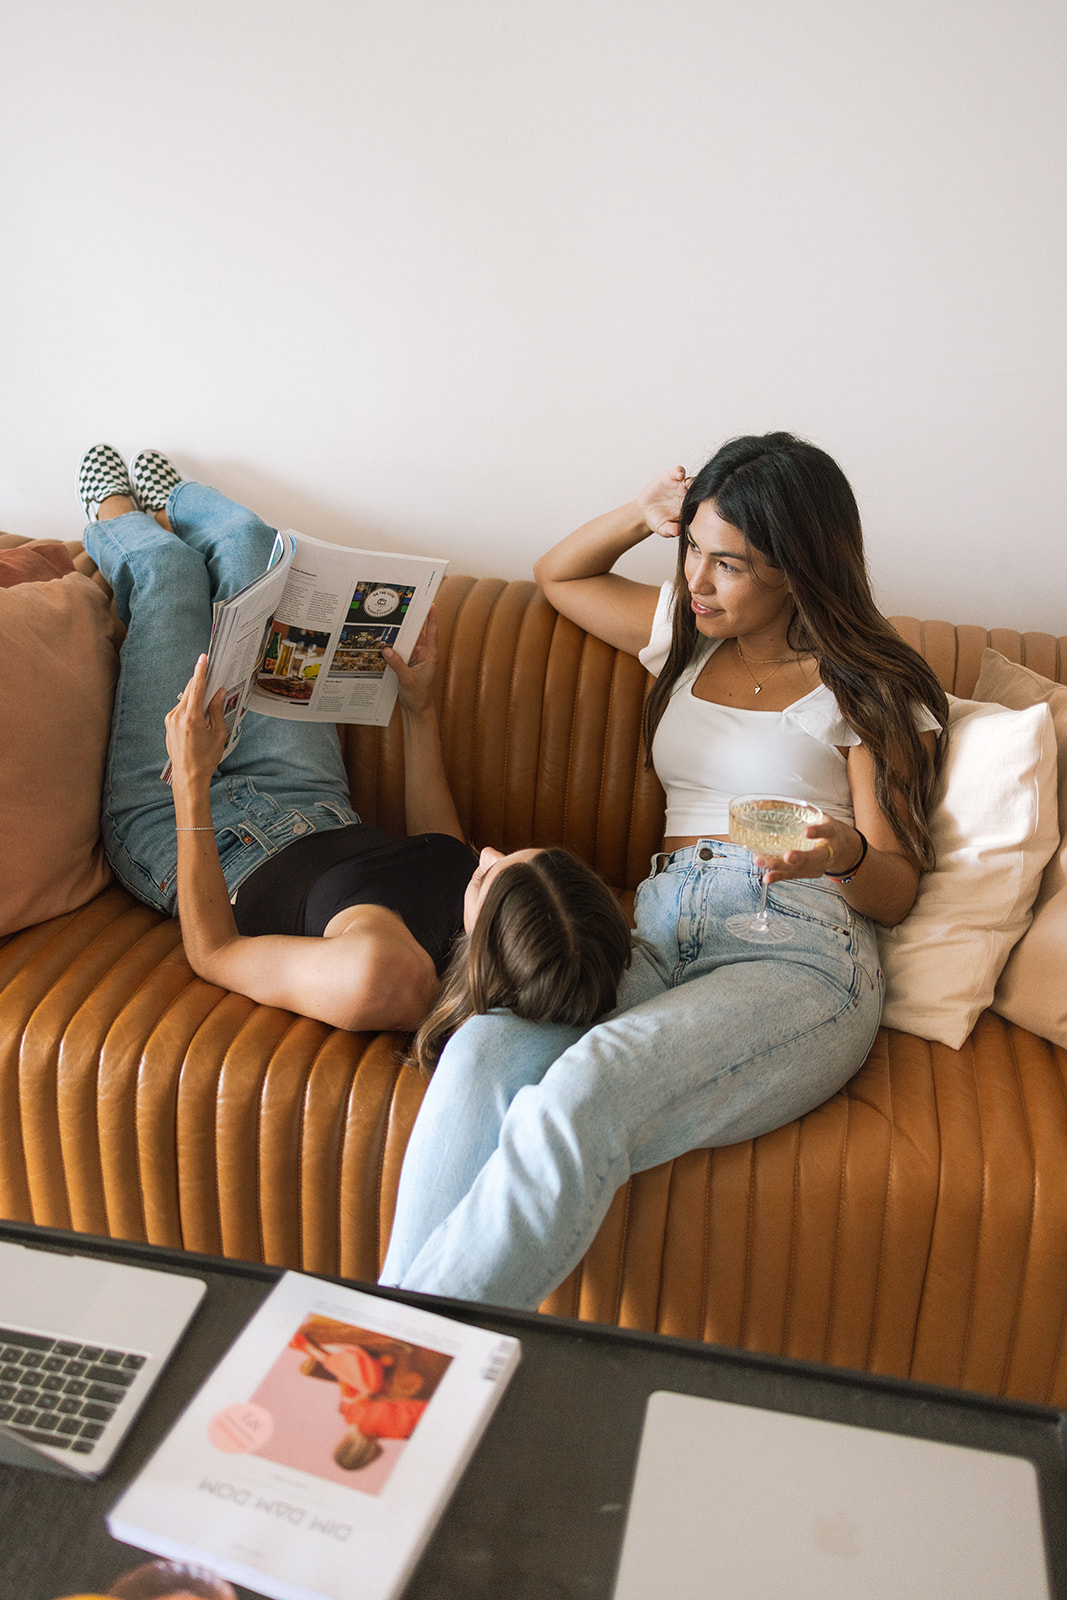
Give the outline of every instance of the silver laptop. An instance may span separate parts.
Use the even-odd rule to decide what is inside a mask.
[[[642,1600],[668,1592],[673,1600],[705,1600],[714,1593],[735,1600],[902,1600],[1050,1600],[1036,1469],[1022,1458],[675,1393],[658,1392],[648,1402],[614,1600]]]
[[[95,1478],[106,1468],[198,1306],[207,1286],[201,1279],[0,1240],[0,1462]]]

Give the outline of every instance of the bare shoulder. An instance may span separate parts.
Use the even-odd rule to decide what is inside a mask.
[[[321,940],[311,941],[317,946],[315,987],[318,991],[319,1015],[337,1025],[351,1029],[413,1029],[422,1021],[437,994],[438,980],[433,960],[397,914],[379,905],[349,907],[332,918]]]

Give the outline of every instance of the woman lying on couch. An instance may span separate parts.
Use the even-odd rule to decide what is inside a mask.
[[[655,479],[633,502],[582,527],[540,560],[537,580],[558,611],[611,644],[638,656],[657,680],[647,701],[646,739],[667,796],[667,835],[636,900],[636,950],[613,1016],[592,1028],[537,1026],[501,1014],[473,1018],[450,1039],[427,1091],[406,1154],[383,1283],[523,1307],[536,1307],[582,1258],[618,1188],[632,1175],[697,1147],[736,1143],[789,1122],[832,1096],[862,1064],[878,1026],[883,989],[873,925],[904,918],[932,853],[926,817],[948,704],[933,672],[877,611],[868,586],[857,506],[842,472],[826,454],[784,433],[737,439],[723,447],[690,482],[679,467]],[[751,793],[796,796],[824,813],[806,832],[810,848],[757,857],[728,839],[730,798]],[[611,570],[624,552],[655,535],[678,541],[676,576],[660,589],[621,577]],[[764,878],[771,887],[771,917],[789,930],[788,942],[748,943],[735,934],[729,920],[754,914]]]
[[[405,730],[407,838],[362,825],[352,808],[336,728],[247,714],[239,743],[219,767],[226,739],[221,692],[205,705],[206,657],[213,601],[235,594],[266,569],[276,534],[256,516],[209,488],[184,480],[164,456],[143,451],[129,473],[117,451],[101,444],[86,455],[78,482],[89,523],[82,542],[111,586],[127,634],[121,649],[101,829],[115,875],[140,899],[169,915],[180,909],[184,945],[192,968],[209,983],[349,1029],[416,1029],[433,1004],[449,957],[447,1022],[435,1015],[432,1046],[419,1046],[429,1065],[448,1036],[473,1010],[505,1005],[523,1017],[587,1024],[610,1008],[631,946],[624,916],[603,881],[564,850],[483,851],[479,859],[465,841],[444,772],[432,690],[437,651],[433,615],[406,666],[393,650],[385,653],[399,680]],[[169,751],[173,769],[172,788],[159,778]]]

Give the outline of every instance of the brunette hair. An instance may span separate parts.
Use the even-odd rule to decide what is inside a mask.
[[[790,648],[815,656],[823,683],[832,691],[841,713],[870,752],[874,763],[876,796],[902,846],[924,871],[934,866],[927,812],[941,760],[948,702],[937,677],[921,656],[903,641],[874,604],[865,560],[859,511],[847,478],[828,454],[786,432],[760,436],[742,436],[724,444],[691,481],[682,504],[671,646],[667,660],[649,695],[644,716],[647,759],[651,759],[652,738],[675,685],[701,642],[688,598],[685,570],[689,528],[700,504],[711,501],[722,520],[740,530],[748,544],[786,577],[796,606],[789,630]],[[914,713],[918,706],[927,706],[942,724],[932,760],[915,726]]]
[[[375,1438],[366,1435],[356,1426],[352,1425],[346,1432],[336,1447],[334,1453],[334,1460],[343,1470],[350,1471],[360,1470],[371,1464],[382,1455],[382,1447]]]
[[[564,848],[551,848],[500,869],[491,880],[473,930],[457,942],[436,1004],[416,1034],[410,1059],[424,1072],[431,1072],[449,1038],[470,1017],[504,1007],[523,1019],[588,1026],[614,1005],[618,984],[631,955],[630,931],[618,901],[600,876]]]

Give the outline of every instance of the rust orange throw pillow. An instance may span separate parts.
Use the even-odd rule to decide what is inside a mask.
[[[99,836],[99,812],[115,682],[118,673],[117,628],[104,593],[87,577],[69,569],[65,577],[54,576],[58,557],[22,545],[0,551],[0,638],[3,642],[0,678],[0,934],[10,933],[81,906],[109,882],[110,873]],[[29,581],[12,576],[19,568],[33,567],[35,557],[53,573],[51,581]],[[60,544],[68,568],[71,560]]]
[[[27,581],[46,581],[72,573],[75,569],[66,545],[58,541],[38,541],[0,549],[0,587],[11,587]]]

